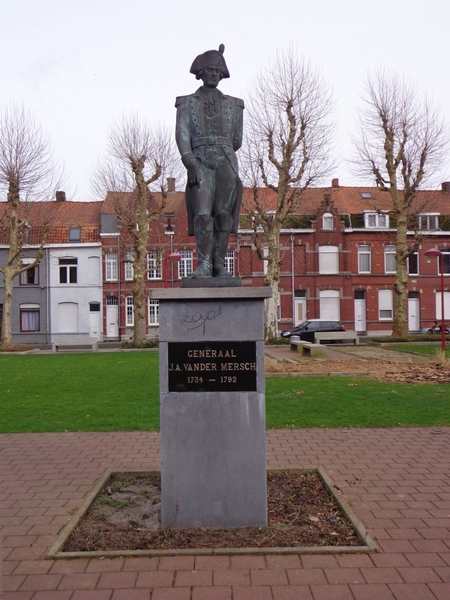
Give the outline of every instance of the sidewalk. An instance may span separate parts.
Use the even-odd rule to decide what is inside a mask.
[[[0,436],[0,513],[3,541],[3,600],[392,600],[449,600],[450,593],[450,428],[425,428],[268,431],[267,436],[267,460],[270,468],[323,466],[380,546],[382,553],[370,555],[237,556],[46,560],[45,555],[59,532],[105,470],[139,470],[159,468],[159,433],[4,434]]]

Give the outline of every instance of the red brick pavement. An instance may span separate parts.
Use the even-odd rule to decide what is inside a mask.
[[[267,461],[270,468],[323,466],[380,546],[382,552],[374,555],[205,556],[187,557],[46,560],[45,555],[59,532],[105,470],[141,470],[159,468],[159,433],[9,434],[0,436],[0,519],[2,539],[2,600],[403,600],[449,600],[450,593],[450,428],[426,428],[268,431],[267,436]]]

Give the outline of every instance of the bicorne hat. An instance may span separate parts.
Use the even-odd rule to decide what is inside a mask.
[[[218,50],[209,50],[197,56],[193,62],[189,72],[196,76],[196,79],[201,79],[199,74],[201,70],[208,66],[213,66],[221,69],[222,78],[229,78],[230,76],[228,69],[223,56],[225,47],[221,43]]]

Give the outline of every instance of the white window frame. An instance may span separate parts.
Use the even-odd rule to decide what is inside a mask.
[[[365,228],[378,229],[385,229],[389,228],[389,215],[385,213],[380,213],[373,211],[363,211],[364,223]]]
[[[393,321],[393,291],[388,289],[378,290],[378,307],[379,321]],[[388,314],[382,314],[383,313],[390,313]]]
[[[441,249],[442,254],[443,252],[444,276],[446,276],[450,275],[450,250]],[[439,257],[437,261],[436,261],[438,265],[438,275],[441,275],[441,271],[440,266],[441,262]]]
[[[322,215],[322,229],[325,231],[333,231],[334,229],[334,218],[332,214],[333,213],[327,212]]]
[[[189,277],[193,270],[193,251],[184,249],[180,250],[180,254],[181,258],[178,265],[178,278]]]
[[[269,248],[268,246],[264,246],[262,249],[263,263],[263,271],[264,275],[267,275],[268,269],[268,262],[267,258],[269,255]]]
[[[117,253],[110,252],[105,255],[105,281],[116,281],[118,277],[118,258]]]
[[[327,245],[325,246],[319,246],[319,274],[339,274],[339,246]]]
[[[74,257],[60,257],[58,262],[59,270],[59,283],[62,285],[77,285],[78,281],[78,259]],[[66,281],[61,281],[62,277],[61,276],[64,271]],[[71,279],[75,279],[75,281],[71,281]]]
[[[152,299],[148,299],[148,322],[149,326],[155,326],[159,325],[159,300]]]
[[[235,268],[234,251],[229,249],[226,253],[224,259],[224,266],[227,271],[234,277],[235,275]]]
[[[439,229],[439,213],[420,213],[417,217],[417,226],[419,231],[435,231]]]
[[[32,286],[39,285],[39,264],[36,264],[33,268],[23,271],[20,275],[20,285],[25,285]],[[29,265],[33,263],[35,259],[33,258],[22,258],[21,261],[21,266]],[[30,282],[29,280],[31,273],[32,271],[34,281]]]
[[[385,263],[385,274],[392,274],[397,272],[396,259],[396,245],[386,245],[384,249]],[[392,263],[393,261],[393,265],[389,265],[388,263]]]
[[[411,276],[418,276],[419,274],[419,254],[418,252],[414,252],[413,254],[407,257],[407,265],[408,275]],[[412,255],[416,257],[417,270],[415,272],[411,272],[411,266],[410,268],[411,262],[410,260]]]
[[[371,246],[367,244],[358,245],[358,273],[363,274],[371,274]],[[362,257],[368,257],[368,269],[362,268],[361,261]]]
[[[134,305],[133,296],[127,296],[126,299],[126,326],[130,327],[134,326]]]
[[[125,269],[124,268],[125,274],[125,280],[128,281],[132,281],[134,277],[134,268],[133,264],[134,258],[134,253],[135,252],[130,251],[126,252]]]
[[[162,280],[162,266],[161,253],[156,250],[150,250],[147,254],[147,274],[149,280]]]

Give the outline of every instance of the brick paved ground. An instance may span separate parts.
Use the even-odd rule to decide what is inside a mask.
[[[3,542],[3,600],[373,600],[449,600],[450,594],[450,428],[269,431],[267,435],[268,467],[316,467],[321,464],[352,505],[382,549],[381,553],[373,555],[339,555],[192,557],[45,560],[44,556],[59,532],[105,470],[159,469],[159,435],[154,433],[50,434],[10,434],[0,436],[0,513]]]

